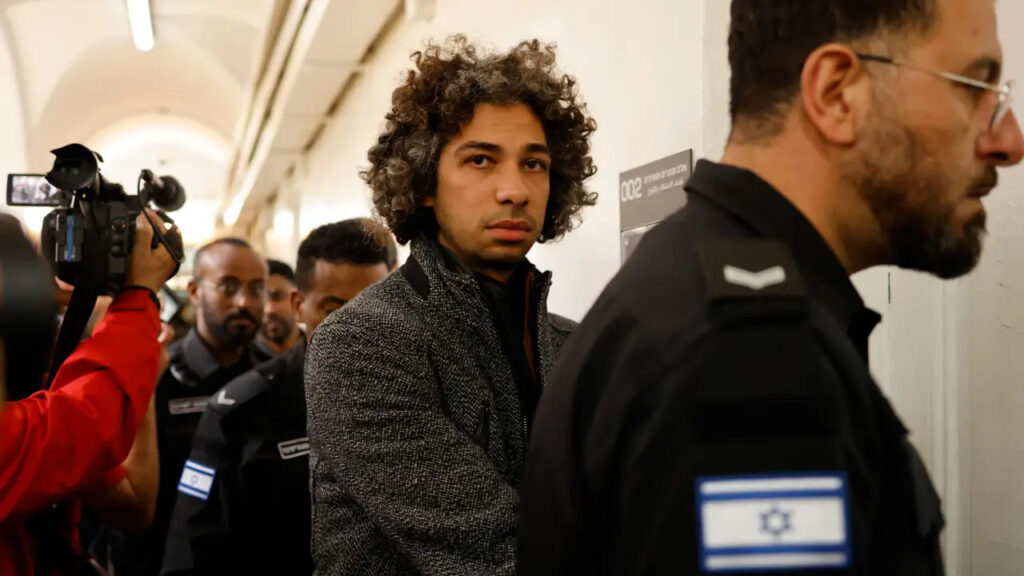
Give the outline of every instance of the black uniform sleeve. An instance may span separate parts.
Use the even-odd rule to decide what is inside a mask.
[[[606,574],[799,573],[853,574],[868,545],[866,529],[877,499],[852,439],[859,424],[843,404],[855,400],[822,350],[811,325],[799,319],[741,323],[690,340],[683,346],[645,338],[634,322],[607,320],[569,346],[538,415],[523,493],[520,559],[520,573],[537,575],[575,573]]]
[[[843,407],[842,382],[820,350],[810,327],[798,323],[736,328],[712,335],[694,345],[689,359],[667,370],[659,387],[663,394],[649,409],[652,416],[634,430],[626,459],[643,472],[632,477],[623,473],[618,494],[625,525],[637,530],[627,530],[618,546],[626,566],[655,566],[662,570],[715,572],[730,569],[753,573],[805,572],[809,566],[840,574],[853,563],[853,555],[868,545],[864,531],[874,498],[865,485],[849,483],[865,478],[858,465],[848,413]]]
[[[217,395],[213,396],[197,428],[191,452],[178,482],[176,500],[165,547],[162,575],[207,574],[226,574],[232,571],[234,549],[231,533],[232,506],[236,485],[238,454],[230,449],[223,428],[224,412],[215,407]]]

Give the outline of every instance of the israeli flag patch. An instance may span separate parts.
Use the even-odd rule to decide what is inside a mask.
[[[849,501],[846,475],[837,473],[796,474],[723,477],[705,477],[697,479],[697,510],[699,525],[701,571],[707,573],[796,570],[847,567],[851,564],[852,552],[849,523]]]
[[[208,499],[215,475],[215,470],[211,468],[201,465],[191,460],[187,460],[184,466],[181,478],[178,485],[178,491],[185,494],[198,498],[204,501]]]

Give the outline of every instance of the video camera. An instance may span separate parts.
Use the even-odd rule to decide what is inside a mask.
[[[75,287],[62,324],[50,370],[51,382],[63,362],[77,346],[98,296],[115,294],[124,286],[135,238],[137,216],[142,213],[154,232],[152,249],[162,244],[180,268],[183,258],[183,240],[177,228],[160,229],[145,210],[151,202],[166,211],[178,210],[185,202],[184,189],[173,177],[156,177],[150,170],[142,170],[138,182],[138,195],[128,195],[121,185],[107,181],[100,173],[101,156],[80,144],[71,144],[51,151],[56,156],[53,167],[46,175],[11,174],[8,178],[7,203],[16,206],[59,206],[45,216],[40,236],[42,252],[57,277]],[[157,212],[167,225],[174,223],[162,210]]]
[[[101,156],[80,144],[71,144],[51,151],[56,156],[53,167],[46,175],[12,174],[8,176],[7,203],[13,206],[60,206],[44,217],[41,233],[42,250],[58,278],[77,287],[84,271],[102,271],[101,294],[115,294],[123,285],[135,236],[136,218],[151,202],[158,208],[157,212],[166,223],[174,224],[165,212],[179,209],[185,203],[185,191],[178,181],[169,176],[157,177],[149,170],[142,170],[138,182],[138,195],[128,195],[120,184],[109,182],[100,173]],[[154,230],[153,248],[162,243],[179,265],[183,259],[183,241],[177,229],[161,230],[146,216]]]

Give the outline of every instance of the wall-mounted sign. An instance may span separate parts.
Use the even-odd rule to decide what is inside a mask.
[[[686,201],[685,185],[692,171],[693,159],[693,150],[687,150],[621,173],[619,190],[620,210],[621,252],[623,263],[633,251],[644,233],[665,218],[685,205]]]

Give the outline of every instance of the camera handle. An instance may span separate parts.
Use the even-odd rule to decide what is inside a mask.
[[[83,244],[83,264],[62,323],[46,387],[48,389],[52,384],[60,367],[78,346],[91,315],[98,297],[107,282],[109,261],[107,256],[111,247],[109,237],[98,235]]]

